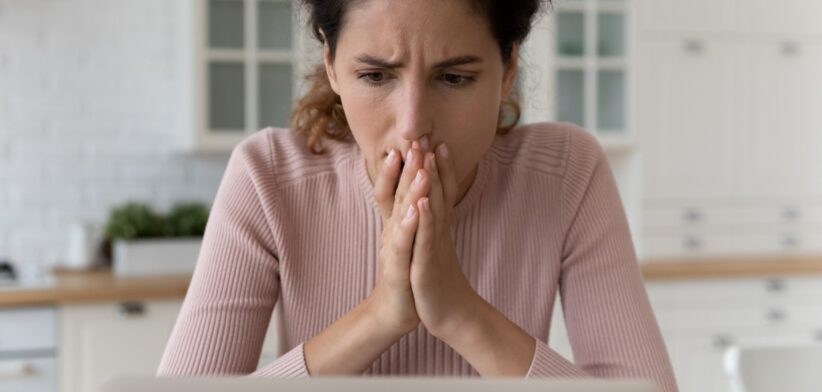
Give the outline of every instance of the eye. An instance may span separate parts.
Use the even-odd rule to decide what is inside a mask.
[[[441,79],[445,81],[449,85],[455,87],[460,87],[468,84],[474,81],[476,78],[469,76],[450,73],[442,75]]]
[[[363,73],[358,76],[359,79],[363,79],[369,84],[373,86],[378,86],[384,83],[386,76],[383,72],[366,72],[368,73]]]

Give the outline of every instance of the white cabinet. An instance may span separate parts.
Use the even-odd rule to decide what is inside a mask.
[[[66,305],[60,308],[60,337],[59,364],[61,392],[94,392],[99,390],[99,385],[109,377],[122,374],[141,375],[154,375],[156,371],[183,301],[176,300],[157,300],[130,302],[109,302],[88,304]]]
[[[664,33],[668,32],[709,33],[778,34],[820,35],[819,25],[822,21],[822,4],[817,0],[786,0],[777,2],[766,0],[694,0],[690,1],[670,0],[636,0],[639,4],[638,15],[638,27],[642,32]]]
[[[822,341],[822,276],[790,277],[773,276],[764,278],[702,279],[675,281],[647,281],[647,290],[669,352],[681,392],[730,391],[730,385],[723,366],[723,356],[726,349],[733,345],[760,344],[809,344]]]
[[[693,0],[689,1],[673,0],[636,0],[638,4],[637,15],[639,31],[666,32],[712,32],[725,31],[733,23],[734,15],[734,3],[727,0]]]
[[[746,33],[773,34],[820,35],[820,24],[822,24],[822,2],[815,0],[781,0],[777,2],[766,0],[736,0],[735,10],[738,16],[736,20],[737,30]]]
[[[739,44],[735,53],[740,62],[737,73],[739,80],[735,100],[739,107],[734,121],[733,136],[741,148],[735,150],[736,157],[734,171],[739,176],[738,193],[762,198],[822,198],[822,118],[819,114],[822,99],[822,44],[792,39],[769,39]],[[822,18],[817,22],[822,25]]]
[[[805,253],[822,252],[822,216],[818,212],[822,197],[822,117],[818,113],[822,90],[822,2],[802,0],[779,2],[731,0],[684,2],[669,0],[636,0],[637,30],[636,58],[637,108],[636,121],[642,160],[642,245],[638,251],[641,259]]]
[[[26,307],[0,310],[0,391],[7,392],[26,392],[30,391],[49,392],[57,391],[56,359],[55,361],[57,328],[56,323],[56,310],[52,307]]]
[[[727,153],[734,143],[733,136],[727,130],[731,125],[731,112],[734,70],[734,55],[730,45],[719,42],[710,42],[703,38],[683,38],[643,39],[637,48],[638,126],[640,130],[641,146],[645,159],[643,196],[647,199],[685,199],[690,200],[728,198],[732,190],[731,156]]]

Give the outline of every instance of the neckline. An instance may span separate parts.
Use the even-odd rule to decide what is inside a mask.
[[[489,160],[490,148],[483,156],[478,163],[477,171],[474,180],[460,202],[454,208],[452,215],[452,222],[459,221],[477,202],[481,197],[484,189],[488,181],[490,172],[490,164]],[[368,203],[378,216],[380,215],[380,208],[373,193],[373,187],[367,171],[365,159],[358,145],[354,143],[354,149],[353,156],[357,179],[360,187]]]

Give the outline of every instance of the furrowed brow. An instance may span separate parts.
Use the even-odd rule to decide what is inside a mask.
[[[434,68],[445,68],[460,65],[476,63],[482,63],[483,59],[479,57],[471,55],[465,55],[444,60],[434,64]],[[396,62],[392,63],[387,60],[366,54],[363,54],[356,57],[356,61],[365,64],[377,67],[391,69],[400,67],[404,64]]]

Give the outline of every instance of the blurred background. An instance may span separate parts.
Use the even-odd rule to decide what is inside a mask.
[[[204,225],[232,149],[241,139],[267,126],[286,127],[291,106],[306,88],[303,77],[322,58],[299,6],[287,0],[0,0],[0,391],[96,391],[100,382],[116,374],[154,374],[179,310],[199,251]],[[811,365],[822,360],[822,48],[822,2],[814,0],[555,0],[553,9],[538,21],[523,48],[517,84],[522,93],[523,123],[558,120],[577,123],[596,135],[606,151],[619,186],[648,291],[683,391],[819,390]],[[550,342],[562,355],[573,358],[557,303]],[[268,362],[279,355],[277,321],[272,322],[260,362]]]

